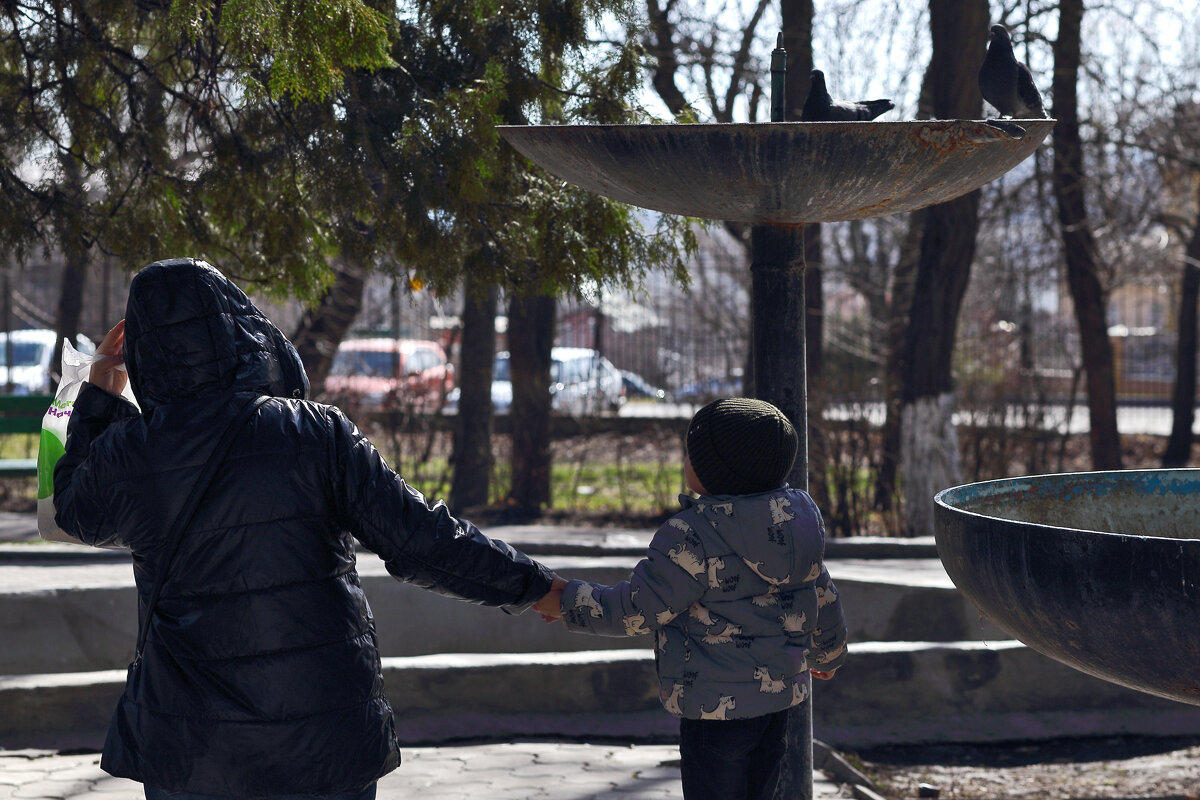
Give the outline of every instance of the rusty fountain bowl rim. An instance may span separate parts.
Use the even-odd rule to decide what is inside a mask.
[[[1044,655],[1097,678],[1181,703],[1200,706],[1200,626],[1194,625],[1200,597],[1200,540],[1191,536],[1194,498],[1200,498],[1200,469],[1167,468],[1061,473],[998,479],[953,487],[935,495],[935,536],[939,557],[955,586],[986,616],[1015,638]],[[1105,510],[1110,531],[1052,523],[1055,500],[1066,506],[1078,499],[1083,501],[1077,508],[1062,510],[1063,520],[1086,524],[1089,515]],[[1041,523],[1020,518],[1018,493],[1046,491],[1026,506],[1027,517],[1047,520]],[[1126,531],[1155,530],[1158,524],[1168,536]],[[1138,498],[1154,499],[1142,509],[1130,502]],[[987,512],[970,510],[975,501]]]
[[[984,120],[922,120],[851,122],[814,122],[521,125],[498,126],[499,134],[523,155],[558,177],[607,197],[660,212],[733,221],[784,225],[868,218],[909,211],[962,196],[1006,173],[1034,152],[1054,127],[1055,119],[1003,120],[1026,130],[1019,138]]]
[[[1148,469],[1099,470],[1051,473],[1007,477],[969,483],[947,488],[936,493],[933,499],[936,509],[965,517],[991,520],[1020,527],[1066,534],[1083,534],[1110,537],[1133,538],[1141,540],[1157,540],[1177,546],[1180,539],[1175,537],[1102,530],[1098,528],[1057,525],[1008,517],[995,513],[987,513],[954,504],[954,500],[970,494],[974,498],[989,496],[1002,496],[1008,493],[994,490],[1003,487],[1012,492],[1037,488],[1037,484],[1066,483],[1081,486],[1088,483],[1092,486],[1141,483],[1144,487],[1151,484],[1165,485],[1170,476],[1178,477],[1174,484],[1194,483],[1200,496],[1200,468],[1153,468]]]

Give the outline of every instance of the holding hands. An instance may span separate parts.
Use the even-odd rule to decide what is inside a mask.
[[[563,590],[568,582],[555,574],[551,590],[533,605],[533,609],[540,614],[543,620],[549,623],[561,619],[562,615],[561,607]]]

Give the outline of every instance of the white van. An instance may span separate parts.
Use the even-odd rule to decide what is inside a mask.
[[[51,386],[51,363],[57,339],[56,331],[48,329],[27,329],[0,333],[0,393],[10,392],[9,383],[11,379],[11,394],[49,394]],[[89,355],[95,352],[96,346],[92,340],[82,334],[77,337],[75,346],[81,352]],[[12,367],[8,362],[9,338],[12,342]],[[55,365],[54,371],[57,375],[59,365]]]

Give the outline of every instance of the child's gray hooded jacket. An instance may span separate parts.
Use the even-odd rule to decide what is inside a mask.
[[[799,703],[809,694],[809,667],[831,672],[843,664],[846,653],[846,626],[837,593],[823,562],[824,530],[819,511],[807,493],[786,487],[755,495],[679,497],[683,508],[656,532],[646,557],[635,567],[631,580],[609,587],[573,580],[563,591],[564,624],[571,630],[614,636],[657,633],[655,650],[661,701],[670,713],[690,719],[734,719],[761,716]]]

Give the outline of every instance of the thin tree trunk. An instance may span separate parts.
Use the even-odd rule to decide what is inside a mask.
[[[64,174],[64,196],[60,201],[58,227],[65,264],[61,279],[56,318],[56,342],[51,364],[51,392],[56,391],[60,379],[64,338],[74,345],[78,334],[88,270],[89,249],[85,242],[82,228],[85,191],[80,163],[72,154],[66,153],[59,158]],[[116,320],[103,323],[111,326]]]
[[[1172,428],[1162,460],[1163,467],[1183,467],[1190,461],[1195,415],[1197,368],[1197,305],[1200,300],[1200,202],[1197,216],[1186,252],[1181,284],[1176,361],[1176,377],[1172,397]]]
[[[479,285],[469,277],[465,288],[462,320],[461,357],[458,373],[459,401],[453,444],[454,473],[450,493],[450,505],[460,514],[471,508],[486,505],[489,499],[490,479],[493,461],[491,445],[494,423],[491,387],[494,375],[495,325],[497,294],[495,287]]]
[[[327,288],[316,306],[306,309],[291,337],[308,375],[313,396],[319,395],[329,374],[337,348],[362,310],[367,269],[358,262],[344,256],[337,259],[332,266],[335,281]]]
[[[921,238],[924,227],[923,212],[919,211],[910,215],[907,233],[902,244],[892,283],[892,296],[887,334],[887,360],[885,370],[885,420],[881,434],[882,442],[875,492],[874,504],[877,509],[887,511],[892,509],[898,496],[897,479],[901,455],[903,394],[905,378],[905,353],[904,344],[908,329],[909,313],[912,307],[917,268],[920,255]]]
[[[555,327],[556,305],[553,297],[540,295],[531,297],[514,297],[509,304],[508,325],[509,363],[513,397],[511,412],[512,436],[512,484],[508,497],[510,506],[522,515],[536,515],[551,504],[551,470],[550,429],[551,397],[549,391],[551,375],[551,353]]]
[[[1116,416],[1116,394],[1112,345],[1108,336],[1104,294],[1099,275],[1099,259],[1091,230],[1088,224],[1084,192],[1082,143],[1080,138],[1077,99],[1077,83],[1080,64],[1083,0],[1061,0],[1058,37],[1054,44],[1053,113],[1057,121],[1053,133],[1053,180],[1067,269],[1067,278],[1079,327],[1083,362],[1086,373],[1093,468],[1101,470],[1120,469],[1122,462]]]
[[[933,494],[962,482],[958,440],[952,420],[954,409],[951,369],[958,314],[967,285],[977,229],[979,193],[974,191],[967,196],[927,209],[903,359],[905,365],[901,420],[901,445],[905,526],[910,535],[933,535]]]
[[[51,391],[55,391],[61,375],[61,369],[64,339],[71,341],[75,345],[82,309],[82,299],[87,277],[87,261],[86,252],[79,246],[64,247],[65,263],[60,286],[60,292],[56,318],[56,343],[51,368],[52,384]]]
[[[805,267],[804,275],[806,312],[804,329],[807,378],[809,456],[808,454],[809,491],[821,512],[828,515],[832,507],[829,491],[829,468],[830,454],[824,418],[826,392],[822,383],[824,355],[823,350],[823,277],[821,227],[818,223],[805,226],[803,243]]]
[[[933,534],[932,497],[936,492],[962,481],[957,436],[951,420],[954,408],[951,371],[959,310],[969,279],[975,246],[981,192],[977,191],[926,209],[918,264],[903,351],[901,466],[903,477],[906,529],[913,535]],[[979,56],[985,49],[990,18],[987,0],[929,0],[933,50],[926,77],[936,119],[977,118],[982,112],[982,100],[976,78]]]
[[[646,48],[654,63],[651,75],[651,82],[656,92],[666,105],[673,116],[678,117],[690,108],[686,98],[676,84],[675,77],[679,66],[674,39],[675,29],[669,18],[669,14],[673,4],[672,0],[660,5],[659,0],[647,0],[646,4],[650,35],[646,41]]]

